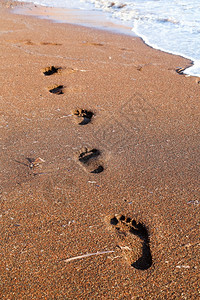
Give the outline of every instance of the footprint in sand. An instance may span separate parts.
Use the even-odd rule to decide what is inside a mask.
[[[100,46],[101,47],[105,45],[103,43],[99,43],[93,42],[84,41],[83,44],[83,45],[94,46]]]
[[[118,250],[132,267],[141,270],[146,270],[151,267],[152,263],[152,258],[150,248],[150,244],[148,231],[145,225],[141,223],[137,223],[135,220],[130,218],[123,215],[116,215],[109,220],[109,226],[112,231],[114,230],[116,234],[118,242],[117,246]]]
[[[183,73],[185,69],[186,68],[177,68],[176,71],[179,75],[184,75],[184,73]]]
[[[85,147],[80,151],[80,153],[78,157],[78,161],[85,170],[86,171],[94,174],[98,174],[104,171],[104,167],[102,162],[99,158],[101,154],[99,150],[97,149],[89,149]]]
[[[61,95],[59,94],[64,94],[63,90],[64,86],[62,85],[55,85],[51,87],[49,87],[49,92],[54,94]]]
[[[40,42],[40,45],[49,46],[47,45],[57,46],[61,46],[63,45],[59,43],[45,42]]]
[[[85,125],[91,122],[91,120],[93,116],[94,115],[92,111],[90,111],[83,109],[77,109],[72,112],[75,117],[76,115],[78,122],[79,125]]]
[[[42,72],[45,76],[49,76],[52,75],[56,73],[59,73],[62,68],[61,67],[49,66],[51,67],[47,67],[43,69],[42,68]]]

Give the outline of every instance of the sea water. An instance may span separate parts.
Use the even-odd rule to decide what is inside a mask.
[[[121,0],[123,1],[115,0],[111,1],[107,0],[37,0],[21,0],[25,2],[32,2],[39,5],[55,7],[73,8],[90,11],[99,10],[104,12],[106,18],[129,26],[132,30],[135,33],[145,41],[145,43],[155,48],[171,53],[183,56],[193,61],[193,66],[188,68],[183,72],[186,74],[196,76],[200,76],[200,0]]]

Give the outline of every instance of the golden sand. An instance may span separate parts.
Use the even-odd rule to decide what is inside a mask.
[[[1,85],[0,108],[0,141],[1,145],[0,172],[1,183],[0,234],[1,259],[0,266],[0,299],[197,299],[199,294],[198,286],[199,270],[199,91],[199,79],[178,74],[176,70],[190,65],[188,60],[147,47],[139,38],[76,26],[55,23],[26,16],[12,14],[4,7],[0,7],[0,77]],[[48,88],[59,84],[64,87],[61,94],[50,93]],[[41,70],[51,67],[60,68],[59,72],[45,76]],[[91,119],[79,126],[86,116],[81,111],[93,113]]]

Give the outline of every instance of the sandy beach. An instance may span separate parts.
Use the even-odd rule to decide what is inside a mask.
[[[150,48],[137,37],[117,34],[76,25],[61,24],[29,16],[13,14],[13,5],[5,1],[0,5],[0,79],[1,83],[0,104],[0,254],[0,299],[191,299],[197,299],[199,295],[199,200],[199,148],[200,78],[181,75],[175,70],[188,67],[192,63],[186,59]]]

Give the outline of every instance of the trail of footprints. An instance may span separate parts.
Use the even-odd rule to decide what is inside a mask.
[[[78,157],[78,161],[85,171],[95,174],[98,174],[104,171],[104,168],[103,163],[99,158],[101,154],[99,150],[97,149],[89,149],[85,147],[79,152]],[[86,125],[91,122],[91,120],[93,116],[94,115],[92,111],[87,110],[83,109],[77,109],[72,112],[72,114],[77,118],[79,126],[80,125]],[[60,67],[55,66],[51,66],[43,69],[42,68],[42,73],[46,76],[50,76],[61,72],[62,68]],[[58,95],[63,94],[63,90],[64,86],[62,85],[55,85],[49,88],[49,92]]]
[[[42,73],[46,76],[50,76],[57,73],[60,73],[62,69],[61,67],[49,66],[51,67],[47,67],[43,69],[42,68]],[[63,85],[55,85],[53,86],[48,88],[49,92],[55,94],[60,95],[64,93],[63,91],[64,87]]]
[[[150,248],[149,234],[147,229],[145,225],[141,222],[137,223],[136,220],[130,218],[123,215],[116,215],[109,220],[109,226],[115,233],[117,240],[117,248],[119,252],[129,264],[136,269],[141,270],[146,270],[151,267],[152,263],[152,258]],[[96,148],[91,148],[83,147],[77,155],[77,160],[80,165],[84,168],[84,170],[93,174],[98,174],[104,172],[104,165],[100,158],[102,153]],[[77,118],[79,125],[86,125],[91,122],[93,116],[93,112],[83,109],[77,109],[72,112],[73,116]],[[44,69],[42,71],[45,76],[49,76],[60,72],[62,68],[58,67],[51,66]],[[58,95],[63,94],[64,85],[56,85],[50,88],[49,87],[49,92]]]

